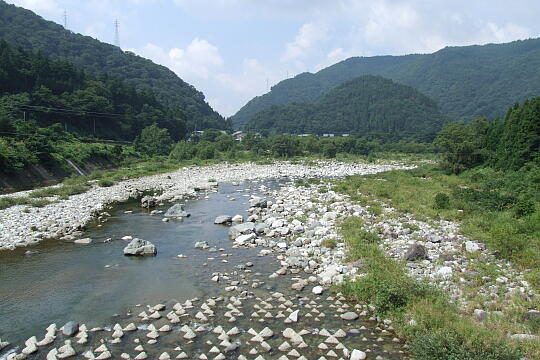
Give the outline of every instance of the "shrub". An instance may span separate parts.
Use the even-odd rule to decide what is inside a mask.
[[[194,158],[197,150],[194,144],[195,143],[183,141],[178,141],[174,146],[169,156],[170,159],[178,161],[185,160],[189,160]]]
[[[528,199],[524,199],[517,202],[514,207],[514,211],[516,216],[521,218],[522,217],[528,216],[534,213],[535,211],[535,204],[532,200]]]
[[[328,158],[335,158],[337,154],[337,146],[332,142],[328,142],[324,144],[323,149],[323,155]]]
[[[321,242],[321,246],[324,247],[331,249],[334,249],[337,245],[337,244],[336,240],[330,239],[326,239]]]
[[[215,156],[215,152],[216,150],[214,144],[211,143],[203,140],[204,141],[200,141],[197,145],[197,156],[199,159],[204,160],[213,159]]]
[[[437,209],[448,209],[449,207],[450,202],[450,198],[447,194],[443,193],[437,193],[434,198],[434,208]]]
[[[410,314],[417,324],[405,330],[409,339],[410,353],[414,359],[423,360],[517,360],[521,358],[520,351],[513,347],[506,338],[504,332],[495,332],[486,330],[480,327],[470,319],[459,314],[456,308],[443,298],[439,297],[430,299],[423,299],[416,302],[410,307]]]
[[[101,187],[109,187],[113,185],[114,185],[114,181],[113,181],[109,179],[101,179],[98,181],[98,185]]]
[[[161,155],[165,155],[169,154],[171,146],[172,141],[170,137],[167,129],[159,128],[155,123],[150,126],[144,128],[134,142],[134,146],[136,150],[145,155],[152,156]]]

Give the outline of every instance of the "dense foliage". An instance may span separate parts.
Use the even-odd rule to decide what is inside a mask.
[[[227,128],[229,124],[205,102],[204,95],[178,77],[166,67],[155,64],[151,61],[138,56],[130,52],[124,52],[117,47],[103,43],[90,37],[73,33],[54,23],[43,19],[30,11],[8,4],[0,0],[0,38],[6,41],[12,46],[34,51],[40,51],[46,56],[65,59],[71,62],[77,67],[94,73],[105,72],[111,76],[148,93],[153,93],[157,99],[165,105],[172,108],[174,112],[187,121],[188,130],[209,128]]]
[[[336,87],[315,103],[294,103],[284,106],[274,106],[257,114],[246,124],[246,128],[271,133],[293,133],[297,134],[306,133],[316,134],[333,133],[341,134],[346,133],[363,134],[377,132],[383,133],[390,137],[399,138],[413,136],[420,140],[431,140],[440,129],[446,120],[432,100],[410,87],[398,84],[378,76],[363,76]]]
[[[259,112],[272,106],[315,101],[319,99],[335,87],[345,82],[363,75],[379,75],[413,87],[436,101],[443,113],[457,120],[471,120],[482,115],[491,119],[503,115],[510,106],[540,93],[540,74],[537,70],[540,66],[540,38],[503,44],[492,44],[483,46],[449,47],[432,54],[420,55],[364,57],[353,57],[322,70],[315,74],[305,73],[283,81],[273,87],[269,93],[253,99],[231,118],[235,127],[241,127]]]
[[[278,135],[267,137],[256,136],[254,132],[250,132],[239,142],[234,140],[232,136],[220,133],[217,137],[212,129],[204,132],[200,138],[193,138],[188,141],[180,141],[174,145],[170,154],[170,159],[179,161],[196,159],[205,160],[214,158],[231,159],[246,157],[250,159],[271,158],[291,158],[299,156],[309,156],[329,158],[334,158],[339,156],[358,155],[369,156],[376,152],[427,153],[434,152],[432,144],[418,143],[409,140],[402,140],[398,142],[386,142],[379,138],[373,136],[367,137],[339,137],[327,138],[312,136],[303,137],[292,135]],[[214,141],[208,140],[215,137]]]
[[[503,171],[534,167],[540,166],[540,97],[525,101],[523,105],[516,105],[509,110],[504,120],[489,122],[484,119],[478,119],[468,124],[460,122],[449,124],[441,131],[436,140],[436,144],[442,149],[444,158],[443,167],[450,172],[456,174],[479,165],[485,165]]]
[[[0,136],[9,136],[14,132],[13,123],[19,119],[34,120],[39,126],[46,127],[59,122],[64,128],[80,135],[109,139],[125,140],[132,141],[142,128],[155,122],[168,129],[175,139],[183,138],[186,134],[186,124],[182,113],[166,107],[159,103],[150,92],[137,90],[121,81],[113,79],[104,74],[98,76],[75,68],[71,63],[61,60],[51,60],[40,53],[35,53],[23,50],[12,50],[5,42],[0,40]]]
[[[17,120],[12,125],[12,135],[8,137],[0,137],[0,175],[11,175],[24,170],[32,165],[39,165],[46,169],[57,168],[63,168],[68,174],[73,170],[65,160],[70,160],[80,166],[84,166],[86,161],[104,160],[110,166],[120,163],[127,155],[122,147],[117,145],[94,143],[85,143],[80,141],[71,134],[67,132],[58,124],[53,125],[45,128],[39,127],[32,121]]]

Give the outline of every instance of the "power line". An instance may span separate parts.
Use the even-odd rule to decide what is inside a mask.
[[[86,115],[100,117],[124,117],[124,114],[89,111],[77,109],[59,108],[41,106],[27,105],[13,105],[11,106],[21,110],[43,112],[49,112],[64,114],[80,115],[84,116]]]
[[[117,18],[114,23],[115,29],[115,46],[120,47],[119,32],[119,22]]]

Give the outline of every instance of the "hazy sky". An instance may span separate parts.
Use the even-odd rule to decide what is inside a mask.
[[[270,86],[290,76],[306,71],[313,72],[351,56],[363,56],[433,52],[446,46],[505,42],[540,36],[540,0],[257,0],[8,0],[8,2],[30,9],[47,19],[63,24],[64,8],[67,12],[69,29],[110,43],[114,42],[114,20],[118,19],[120,26],[120,43],[122,47],[170,68],[186,81],[205,93],[208,103],[225,116],[232,115],[251,98],[267,92],[267,78]]]

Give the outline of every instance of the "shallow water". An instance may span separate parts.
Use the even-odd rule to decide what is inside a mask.
[[[186,201],[186,209],[192,214],[188,219],[163,223],[161,215],[151,216],[134,201],[115,206],[108,221],[101,227],[90,225],[84,236],[94,239],[91,245],[79,245],[54,240],[46,241],[31,248],[0,252],[0,338],[14,343],[23,341],[32,334],[41,333],[45,327],[54,322],[60,326],[68,320],[84,321],[90,326],[104,325],[112,314],[125,312],[127,307],[140,303],[149,304],[172,299],[182,301],[193,297],[205,295],[208,290],[208,275],[225,267],[221,260],[207,261],[208,257],[220,254],[194,249],[194,242],[203,241],[234,255],[226,259],[233,262],[238,256],[253,258],[258,250],[232,249],[227,236],[228,228],[212,224],[216,216],[226,214],[245,214],[247,199],[243,194],[256,194],[260,183],[249,183],[236,186],[220,184],[218,193],[209,193],[210,200],[194,199]],[[128,242],[120,240],[125,234],[151,241],[157,246],[158,254],[154,257],[124,257],[121,252]],[[264,182],[269,187],[277,187],[278,181]],[[253,192],[236,192],[249,187],[253,187]],[[36,251],[30,255],[24,255],[26,250]],[[185,254],[187,258],[178,258],[177,254]],[[233,202],[226,196],[232,196],[237,199]],[[170,204],[157,209],[166,210]],[[103,242],[110,237],[111,242]]]
[[[248,195],[261,195],[259,188],[262,184],[273,190],[288,179],[260,182],[250,182],[235,186],[221,183],[217,193],[200,194],[199,198],[186,201],[186,208],[192,216],[181,221],[162,222],[163,215],[152,216],[135,201],[117,205],[109,211],[112,216],[102,226],[90,225],[84,236],[94,239],[91,245],[78,245],[61,241],[46,241],[29,249],[36,252],[25,256],[25,249],[0,253],[0,338],[20,345],[33,334],[41,339],[48,324],[56,323],[59,327],[71,320],[86,324],[88,328],[133,322],[143,329],[149,323],[136,316],[149,305],[165,303],[169,312],[174,303],[199,298],[184,319],[195,328],[194,315],[205,298],[237,296],[238,292],[225,292],[226,282],[215,283],[209,280],[214,272],[228,273],[231,280],[236,280],[253,294],[243,299],[241,307],[243,314],[233,324],[226,321],[227,301],[218,302],[207,325],[211,328],[220,325],[228,329],[237,325],[241,332],[236,339],[245,344],[239,352],[250,358],[256,358],[247,352],[258,347],[250,342],[249,327],[259,331],[268,326],[277,334],[287,327],[279,317],[264,318],[259,306],[267,302],[274,307],[271,311],[274,317],[282,304],[270,295],[275,291],[281,291],[290,303],[288,311],[298,309],[303,313],[295,328],[311,331],[305,338],[308,348],[300,351],[310,360],[328,353],[317,348],[324,338],[315,334],[324,327],[332,332],[342,329],[348,333],[347,337],[340,340],[348,349],[369,347],[372,351],[370,358],[380,354],[386,359],[402,359],[401,345],[391,342],[392,335],[388,334],[381,340],[380,333],[374,330],[376,324],[364,318],[352,323],[344,322],[339,316],[347,305],[335,306],[335,300],[311,294],[311,284],[301,293],[291,290],[290,286],[297,275],[290,274],[273,279],[267,277],[280,266],[273,256],[258,257],[259,249],[233,249],[227,235],[229,227],[212,224],[217,215],[246,214]],[[184,342],[177,326],[171,333],[162,333],[157,344],[145,344],[145,350],[151,358],[156,358],[165,350],[170,351],[179,345],[194,358],[218,344],[217,335],[209,331],[200,333],[193,342]],[[158,250],[157,257],[123,257],[122,252],[127,242],[120,239],[127,234],[154,242]],[[121,344],[115,345],[111,351],[116,358],[123,352],[132,353],[135,338],[145,338],[138,332],[126,333]],[[102,342],[110,343],[110,331],[90,333],[89,342],[95,347]],[[284,339],[278,335],[267,340],[273,349],[266,358],[277,358],[281,355],[276,349]],[[210,247],[223,248],[224,252],[193,249],[196,241],[207,241]],[[254,262],[252,272],[237,271],[236,265]],[[43,349],[31,358],[44,359],[47,350]],[[166,318],[151,322],[157,327],[167,323]],[[261,318],[253,318],[253,312],[261,312]],[[60,346],[64,339],[58,338],[55,346]],[[254,280],[261,286],[251,289]],[[318,320],[319,311],[327,314]],[[165,211],[171,204],[157,208]],[[177,254],[184,254],[188,258],[178,258]],[[367,326],[365,330],[358,330],[362,325]]]

